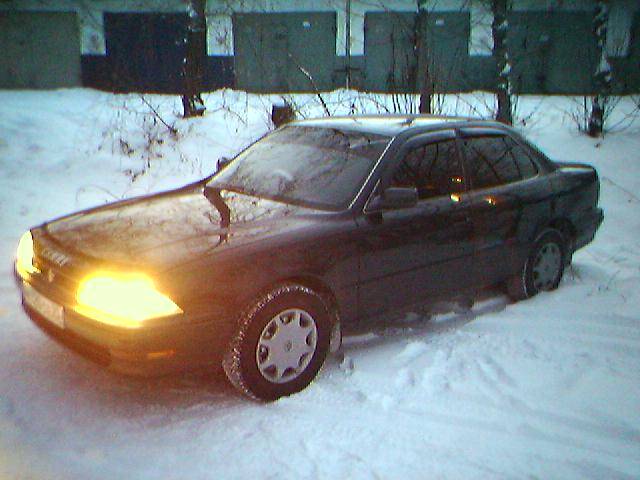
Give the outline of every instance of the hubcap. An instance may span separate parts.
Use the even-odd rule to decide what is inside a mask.
[[[560,248],[556,243],[550,242],[542,246],[534,259],[532,272],[533,274],[533,282],[534,288],[538,291],[550,290],[554,286],[559,274],[561,266],[562,256]]]
[[[317,328],[313,317],[305,311],[300,309],[290,309],[279,313],[270,320],[260,334],[256,350],[256,359],[258,368],[263,377],[271,383],[285,383],[297,378],[308,366],[316,349],[317,341]]]

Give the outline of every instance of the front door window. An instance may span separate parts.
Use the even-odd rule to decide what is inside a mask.
[[[461,193],[464,189],[464,179],[457,152],[455,140],[450,139],[426,144],[414,148],[407,153],[392,178],[390,187],[416,187],[420,201],[421,200]]]

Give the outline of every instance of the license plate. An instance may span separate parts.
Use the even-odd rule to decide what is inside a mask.
[[[28,284],[23,282],[23,299],[26,304],[41,315],[47,320],[60,328],[65,328],[63,307],[45,297]]]

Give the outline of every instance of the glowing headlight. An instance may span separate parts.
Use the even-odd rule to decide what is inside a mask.
[[[33,246],[33,241],[31,233],[27,230],[22,236],[19,241],[16,258],[16,269],[19,275],[25,280],[31,274],[38,273],[39,271],[33,264],[34,251]]]
[[[139,328],[148,319],[183,313],[181,309],[169,298],[156,290],[151,279],[142,274],[128,274],[105,272],[99,272],[83,280],[79,286],[76,295],[77,304],[74,309],[79,313],[104,323],[129,328]]]

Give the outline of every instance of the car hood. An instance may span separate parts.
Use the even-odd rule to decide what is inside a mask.
[[[105,263],[143,266],[148,269],[161,270],[199,259],[212,252],[226,251],[297,229],[315,221],[314,217],[324,212],[223,190],[207,189],[201,185],[121,202],[88,210],[55,220],[42,226],[41,232],[67,252]]]

